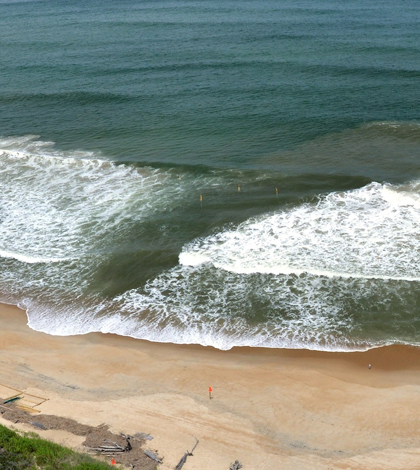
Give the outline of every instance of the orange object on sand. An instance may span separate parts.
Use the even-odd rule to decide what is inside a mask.
[[[116,462],[114,458],[111,459],[111,464],[114,465],[116,464]]]
[[[213,391],[211,387],[209,385],[209,392],[212,392]]]

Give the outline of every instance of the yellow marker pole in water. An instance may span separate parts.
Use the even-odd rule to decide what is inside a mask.
[[[276,195],[278,202],[279,204],[279,191],[277,186],[275,189]]]
[[[200,199],[199,197],[200,201],[200,206],[202,210],[202,206],[203,196],[204,195],[200,194]]]
[[[241,192],[241,187],[242,186],[238,185],[238,192]]]

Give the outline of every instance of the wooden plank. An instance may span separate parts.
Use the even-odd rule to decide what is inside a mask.
[[[25,411],[37,413],[39,413],[42,411],[32,408],[33,407],[29,407],[22,405],[16,405],[16,407]]]

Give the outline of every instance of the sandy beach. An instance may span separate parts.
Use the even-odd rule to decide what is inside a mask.
[[[163,457],[162,469],[173,469],[186,450],[191,450],[196,438],[200,441],[193,456],[188,459],[183,469],[228,469],[231,462],[239,459],[245,470],[271,469],[420,469],[418,417],[420,406],[420,349],[396,346],[377,349],[362,353],[329,353],[305,351],[237,348],[227,352],[201,347],[151,343],[112,335],[96,334],[68,337],[55,337],[33,331],[27,326],[25,313],[17,307],[2,305],[0,309],[0,380],[4,396],[8,387],[48,399],[36,408],[43,413],[72,418],[81,423],[95,426],[106,422],[114,432],[149,433],[154,437],[149,446]],[[79,448],[83,439],[65,432],[36,430],[40,435],[74,448]],[[213,388],[213,400],[209,399],[208,386]],[[11,422],[0,418],[0,423],[11,427]],[[19,429],[29,429],[18,424],[12,425]]]

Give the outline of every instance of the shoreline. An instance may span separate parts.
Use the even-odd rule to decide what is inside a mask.
[[[305,359],[306,358],[334,358],[347,359],[349,362],[361,364],[360,365],[374,361],[380,368],[389,370],[398,368],[417,367],[414,363],[407,363],[407,354],[410,360],[420,359],[420,346],[399,343],[387,345],[374,346],[366,350],[339,350],[335,351],[331,350],[323,350],[300,348],[281,348],[253,346],[235,346],[228,350],[220,349],[213,346],[206,346],[199,344],[190,344],[172,343],[167,341],[161,342],[121,335],[113,333],[92,332],[81,334],[58,336],[36,330],[29,327],[25,310],[17,305],[0,302],[0,312],[4,307],[9,308],[16,309],[25,316],[27,327],[36,333],[58,338],[75,337],[85,337],[91,335],[103,335],[106,337],[119,338],[123,341],[132,341],[146,345],[155,345],[159,348],[178,348],[192,350],[209,350],[223,354],[236,354],[249,356],[258,355],[269,357],[276,356]],[[418,368],[420,371],[420,362]]]
[[[38,408],[42,413],[68,417],[89,425],[109,424],[113,431],[129,433],[144,432],[155,436],[150,445],[164,457],[163,469],[173,468],[187,449],[192,449],[195,436],[200,442],[185,469],[227,469],[232,461],[240,460],[246,469],[269,469],[388,468],[397,469],[418,468],[420,449],[417,433],[420,398],[420,348],[408,346],[386,346],[362,352],[334,352],[241,347],[223,351],[209,347],[150,342],[111,334],[91,333],[82,336],[56,337],[34,331],[27,326],[26,313],[18,307],[0,304],[0,371],[2,384],[47,398]],[[40,435],[72,447],[80,446],[79,440],[59,432],[36,430]],[[208,397],[208,386],[213,388],[213,400]]]

